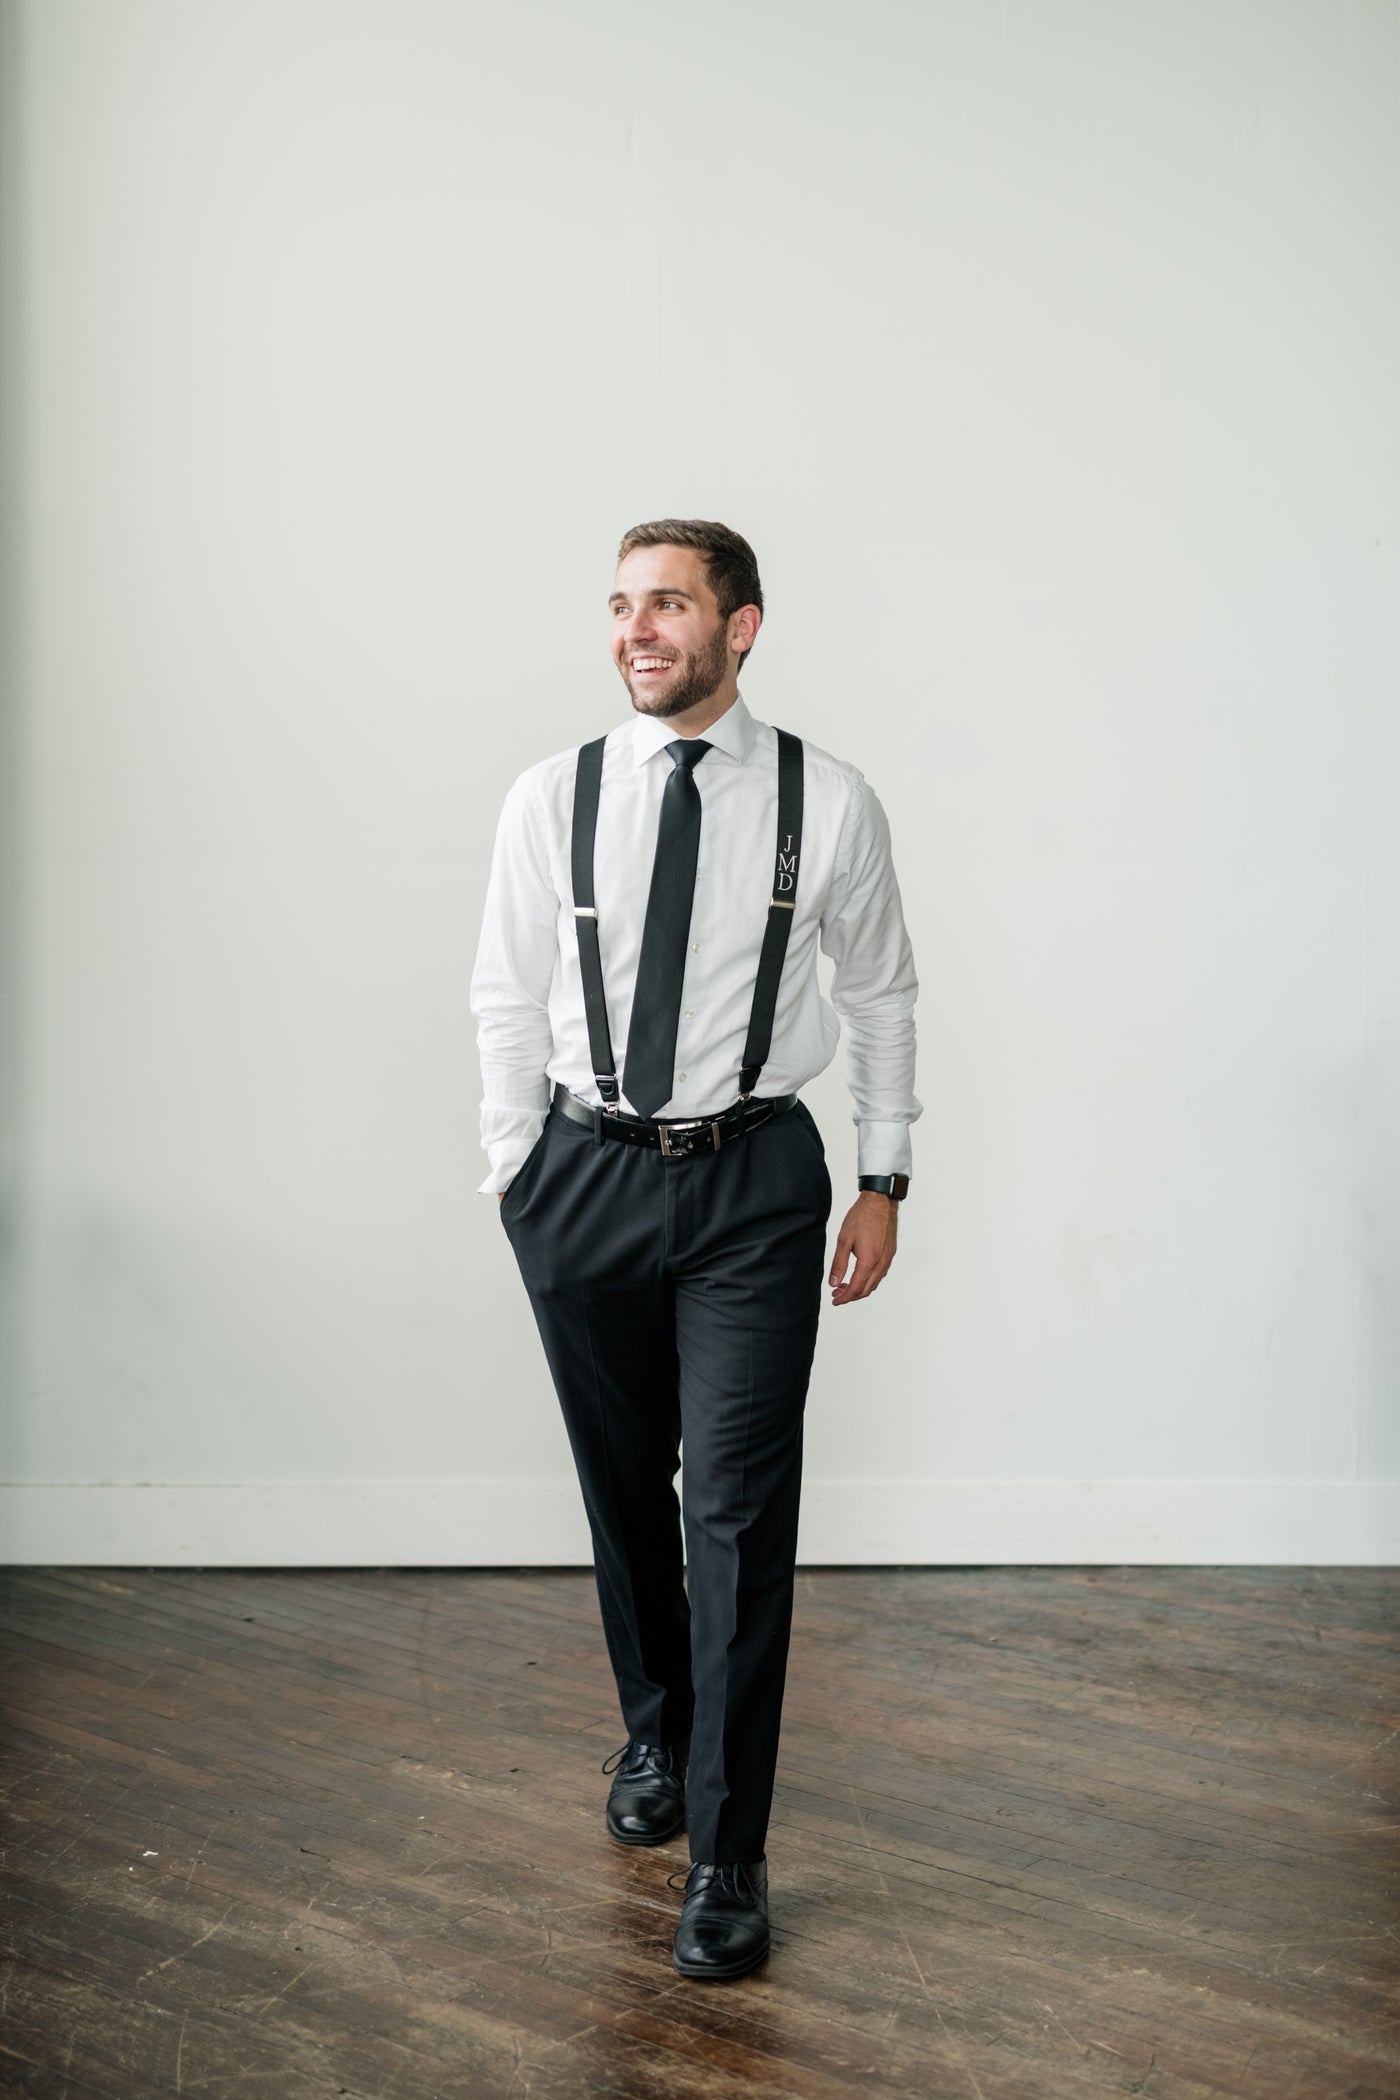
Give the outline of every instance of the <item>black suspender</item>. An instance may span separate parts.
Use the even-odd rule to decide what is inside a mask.
[[[804,757],[801,739],[780,729],[777,733],[779,774],[777,844],[773,886],[756,979],[754,997],[739,1083],[740,1098],[746,1100],[755,1090],[762,1065],[769,1054],[777,997],[793,918],[803,822],[804,784]]]
[[[776,1004],[795,905],[803,825],[804,756],[801,738],[780,729],[777,734],[779,775],[776,854],[773,883],[739,1080],[739,1097],[745,1101],[754,1092],[763,1063],[769,1054]],[[598,738],[579,749],[574,792],[571,850],[572,883],[584,1002],[595,1081],[605,1104],[612,1113],[619,1113],[619,1088],[607,1019],[595,899],[593,862],[605,738]]]
[[[602,974],[594,886],[594,849],[601,777],[606,736],[583,745],[578,754],[572,822],[572,889],[587,1025],[595,1080],[605,1104],[616,1114],[619,1106],[619,1088],[609,1031]]]

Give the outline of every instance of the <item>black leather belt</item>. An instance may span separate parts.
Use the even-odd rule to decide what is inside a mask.
[[[587,1104],[556,1083],[551,1102],[551,1113],[594,1128],[595,1138],[657,1148],[668,1158],[689,1157],[718,1148],[794,1106],[799,1096],[757,1097],[735,1104],[714,1118],[662,1121],[616,1113]]]

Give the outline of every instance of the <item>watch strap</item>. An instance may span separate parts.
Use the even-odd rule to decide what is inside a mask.
[[[871,1191],[883,1194],[897,1201],[902,1201],[907,1196],[910,1176],[901,1174],[863,1175],[858,1177],[858,1188],[862,1191]]]

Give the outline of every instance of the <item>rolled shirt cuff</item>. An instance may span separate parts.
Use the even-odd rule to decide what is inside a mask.
[[[858,1120],[858,1175],[912,1174],[912,1150],[909,1122],[902,1119],[893,1121]]]
[[[490,1170],[485,1180],[478,1187],[477,1193],[499,1195],[507,1188],[534,1147],[544,1127],[548,1111],[513,1112],[509,1118],[513,1126],[528,1122],[528,1129],[512,1128],[509,1134],[494,1138],[487,1147]]]

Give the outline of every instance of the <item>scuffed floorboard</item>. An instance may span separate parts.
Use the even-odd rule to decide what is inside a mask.
[[[669,1963],[686,1844],[624,1850],[604,1835],[602,1760],[623,1740],[589,1571],[0,1569],[4,1824],[0,1903],[0,2091],[30,2100],[144,2100],[161,2093],[238,2100],[819,2100],[1081,2100],[1117,2093],[1157,2100],[1398,2100],[1400,2086],[1400,1574],[1390,1569],[1019,1567],[800,1571],[770,1858],[774,1952],[762,1970],[724,1986],[680,1980]]]

